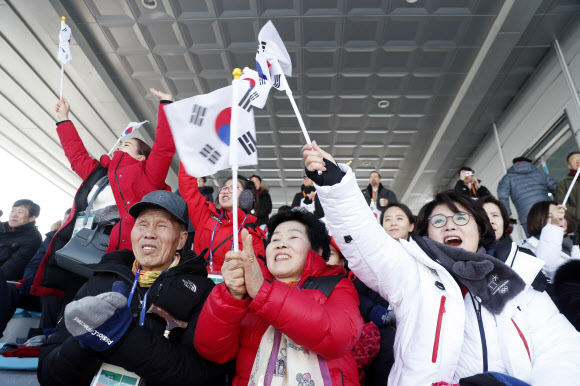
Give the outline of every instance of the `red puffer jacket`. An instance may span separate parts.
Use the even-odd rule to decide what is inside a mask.
[[[155,141],[148,159],[143,161],[138,161],[126,153],[117,150],[111,159],[108,155],[103,155],[99,162],[89,155],[72,121],[64,121],[57,126],[57,131],[61,144],[74,172],[84,180],[76,194],[71,214],[55,235],[41,263],[30,293],[39,296],[55,295],[62,296],[62,292],[54,289],[51,284],[44,286],[47,282],[45,277],[47,264],[56,268],[54,262],[48,263],[54,256],[53,243],[61,238],[58,233],[68,233],[69,239],[77,214],[87,208],[77,207],[77,202],[87,202],[87,197],[79,198],[79,194],[87,195],[93,186],[96,181],[85,184],[99,167],[105,169],[113,192],[120,216],[120,221],[113,227],[107,252],[123,249],[132,249],[131,240],[131,231],[134,225],[134,220],[128,211],[132,204],[139,202],[144,195],[156,190],[171,190],[170,186],[165,183],[168,171],[175,152],[175,146],[163,107],[167,102],[163,102],[159,104],[158,115],[158,123]],[[49,278],[48,282],[55,282]]]
[[[361,335],[363,322],[358,309],[358,294],[351,281],[344,277],[345,273],[344,268],[337,266],[327,266],[324,260],[314,252],[310,250],[300,282],[302,289],[292,287],[274,279],[265,266],[262,269],[265,280],[255,299],[238,300],[230,295],[224,282],[216,286],[207,299],[198,321],[194,342],[197,351],[206,359],[219,363],[223,363],[236,358],[236,375],[233,385],[246,385],[263,335],[271,324],[292,339],[295,343],[324,357],[327,361],[333,385],[358,385],[357,365],[351,351]],[[339,280],[328,297],[324,295],[323,283],[316,289],[306,289],[309,278],[331,277],[334,275]]]
[[[199,191],[196,177],[189,176],[181,164],[178,176],[180,195],[187,202],[190,219],[195,230],[193,249],[198,256],[204,249],[208,249],[205,258],[209,259],[209,249],[216,250],[213,254],[213,271],[220,271],[225,259],[225,254],[232,249],[233,237],[221,244],[227,238],[233,234],[233,225],[232,212],[225,210],[218,210],[213,203],[207,201]],[[260,228],[248,226],[255,224],[257,218],[238,209],[238,226],[240,231],[243,225],[252,236],[255,256],[265,256],[264,243],[265,234]],[[238,237],[239,249],[243,250],[242,238]],[[258,259],[261,265],[265,263],[262,259]]]

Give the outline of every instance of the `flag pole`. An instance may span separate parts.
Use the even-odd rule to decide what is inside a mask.
[[[63,88],[64,70],[64,65],[65,64],[61,63],[61,71],[60,88],[59,99],[62,99],[63,97]]]
[[[570,186],[562,203],[562,205],[564,205],[565,206],[571,193],[574,186],[577,180],[580,173],[580,168],[578,168]]]
[[[122,137],[121,137],[119,138],[118,138],[114,145],[111,149],[111,150],[106,154],[110,156],[111,154],[115,149],[121,140]]]
[[[288,83],[285,75],[278,61],[276,60],[271,61],[275,67],[276,65],[276,71],[283,77],[286,84],[285,91],[289,99],[295,114],[297,118],[303,134],[307,143],[307,144],[311,144],[311,140],[308,133],[303,120],[297,106],[291,90]]]
[[[237,147],[238,125],[239,120],[238,116],[239,114],[237,102],[240,78],[242,72],[238,67],[233,70],[234,79],[232,80],[233,88],[231,108],[230,131],[230,162],[232,170],[232,207],[233,229],[233,243],[234,251],[239,251],[238,230],[238,170]]]
[[[63,89],[64,71],[64,63],[61,63],[61,73],[60,88],[59,99],[62,99],[63,97]],[[62,16],[61,18],[62,22],[66,22],[66,17]]]
[[[277,71],[284,79],[285,85],[286,83],[285,92],[289,99],[300,126],[303,134],[305,138],[307,145],[312,143],[308,133],[301,115],[296,104],[293,94],[290,88],[285,75],[281,68],[280,64],[277,60],[273,60],[273,65],[277,67]],[[322,175],[322,171],[318,170],[318,175]]]

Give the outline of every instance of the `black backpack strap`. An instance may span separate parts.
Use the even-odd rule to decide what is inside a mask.
[[[345,276],[339,275],[328,275],[330,276],[317,277],[319,278],[309,277],[299,288],[306,289],[315,289],[320,291],[324,295],[328,298],[336,286]]]

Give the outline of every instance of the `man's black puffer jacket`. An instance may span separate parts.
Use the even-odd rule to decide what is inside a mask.
[[[182,257],[179,265],[161,274],[150,288],[147,297],[147,309],[153,304],[161,306],[176,318],[189,323],[186,330],[174,329],[168,339],[164,338],[165,321],[157,316],[150,314],[146,314],[144,327],[139,326],[141,311],[140,304],[147,290],[138,286],[131,302],[133,322],[121,340],[110,349],[100,353],[92,350],[81,348],[78,341],[67,331],[63,317],[59,322],[56,331],[40,349],[40,358],[38,370],[38,379],[42,385],[89,385],[93,377],[103,362],[122,367],[141,376],[148,385],[226,385],[231,364],[219,365],[203,359],[195,350],[193,342],[197,320],[206,299],[214,286],[213,282],[208,278],[203,258],[190,254]],[[93,265],[94,275],[79,291],[75,299],[92,296],[111,291],[113,284],[117,281],[123,281],[128,297],[135,277],[131,269],[135,257],[132,251],[126,249],[106,254],[100,264]]]
[[[36,226],[36,222],[33,221],[15,228],[9,227],[8,222],[0,222],[0,269],[2,269],[6,280],[16,281],[22,278],[26,266],[42,243],[42,237]]]

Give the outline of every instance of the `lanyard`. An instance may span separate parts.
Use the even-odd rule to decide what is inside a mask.
[[[127,305],[130,307],[131,302],[137,285],[141,269],[140,268],[136,271],[135,278],[135,279],[130,292]],[[145,317],[146,313],[147,295],[149,290],[151,286],[146,292],[142,302],[142,307],[140,321],[140,326],[144,326]]]
[[[222,212],[218,220],[214,226],[211,237],[210,246],[210,259],[209,264],[210,268],[210,272],[213,272],[213,243],[217,226],[221,221],[222,216],[223,218],[224,212]],[[238,234],[240,232],[247,218],[247,214],[246,214],[238,230]],[[231,249],[229,250],[233,250],[233,240],[232,242]]]

